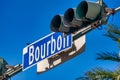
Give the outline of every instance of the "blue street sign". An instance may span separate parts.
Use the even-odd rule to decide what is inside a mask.
[[[23,49],[23,70],[27,69],[34,65],[38,62],[42,60],[52,56],[52,55],[57,54],[57,53],[62,51],[66,49],[71,47],[72,45],[72,36],[71,34],[64,37],[63,34],[64,33],[60,33],[56,32],[58,33],[52,33],[44,37],[43,38],[36,41],[29,45]]]

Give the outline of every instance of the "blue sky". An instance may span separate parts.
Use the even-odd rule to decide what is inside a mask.
[[[23,49],[26,45],[26,43],[30,43],[35,41],[45,36],[51,32],[49,26],[50,28],[50,22],[53,16],[57,14],[64,14],[65,10],[70,7],[74,8],[79,4],[80,0],[0,0],[0,49],[0,57],[3,57],[10,65],[14,65],[22,63],[22,51]],[[12,80],[74,80],[80,76],[84,75],[85,72],[95,67],[101,66],[107,69],[111,70],[116,68],[118,64],[113,62],[107,61],[97,61],[95,60],[96,54],[97,53],[105,51],[114,51],[118,52],[118,44],[110,39],[104,36],[103,36],[106,32],[107,27],[103,25],[103,30],[96,29],[86,35],[86,50],[80,55],[51,70],[39,75],[37,74],[36,73],[36,66],[33,67],[25,71],[20,73],[12,78]],[[115,8],[119,6],[120,6],[120,1],[118,0],[111,1],[109,0],[105,0],[105,3],[111,8]],[[120,16],[120,12],[119,12],[114,16],[113,21],[111,16],[108,23],[113,23],[119,25],[120,25],[120,19],[119,21]],[[92,0],[95,1],[97,0]]]

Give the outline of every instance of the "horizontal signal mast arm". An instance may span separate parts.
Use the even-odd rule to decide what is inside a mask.
[[[115,9],[115,13],[116,12],[120,10],[120,7],[119,7]]]
[[[19,65],[14,66],[14,68],[8,69],[5,73],[0,79],[1,80],[7,80],[11,77],[19,73],[20,72],[22,72],[22,64],[17,64]]]
[[[119,11],[120,11],[120,7],[113,9],[107,8],[105,9],[107,13],[106,16],[108,16],[112,14],[114,14]]]

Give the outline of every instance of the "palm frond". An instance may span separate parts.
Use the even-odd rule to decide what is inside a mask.
[[[108,70],[98,67],[96,68],[95,68],[91,70],[86,72],[85,76],[80,77],[75,80],[120,80],[120,68],[115,69],[117,70],[112,71]]]
[[[97,53],[97,58],[95,59],[100,60],[109,60],[117,62],[120,62],[120,58],[118,54],[114,52],[103,52],[101,53]]]
[[[110,79],[115,80],[119,74],[113,74],[115,73],[109,70],[106,70],[102,68],[95,68],[90,71],[86,72],[86,75],[92,79],[93,80],[98,80],[99,79],[103,80],[106,79],[104,80]]]
[[[116,34],[120,35],[120,27],[116,26],[118,25],[113,24],[109,25],[111,24],[106,25],[108,26],[108,28],[107,32],[112,32]]]
[[[119,38],[114,35],[113,34],[108,32],[108,33],[104,35],[108,37],[109,37],[113,40],[117,42],[118,42]]]
[[[120,27],[119,27],[115,25],[107,25],[108,27],[107,34],[106,32],[105,36],[109,37],[115,41],[119,43],[120,43]]]

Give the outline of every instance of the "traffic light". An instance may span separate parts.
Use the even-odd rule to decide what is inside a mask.
[[[64,14],[64,16],[63,21],[65,26],[68,27],[77,27],[82,25],[82,20],[76,17],[77,13],[76,15],[76,9],[70,8],[67,10],[66,11]]]
[[[105,10],[104,10],[106,6],[103,2],[101,3],[97,3],[91,2],[83,1],[79,3],[78,6],[74,9],[75,8],[70,8],[65,11],[64,16],[58,15],[54,16],[51,22],[51,26],[50,24],[51,27],[50,27],[53,32],[60,32],[71,33],[77,30],[78,29],[80,29],[87,26],[88,25],[89,25],[93,22],[102,18],[102,17],[106,15]]]
[[[51,22],[51,30],[54,32],[62,32],[68,34],[66,33],[70,34],[68,33],[72,33],[77,30],[78,30],[79,26],[78,28],[73,27],[69,27],[65,26],[63,20],[63,16],[59,15],[55,15],[57,16],[54,16]]]
[[[84,18],[88,20],[94,20],[99,18],[101,13],[101,10],[102,6],[100,4],[91,2],[83,1],[77,6],[76,11],[76,17],[79,19],[84,19]]]
[[[64,26],[63,20],[63,16],[59,15],[55,15],[57,16],[54,16],[51,22],[51,30],[55,32],[67,32],[71,29],[69,28]]]

